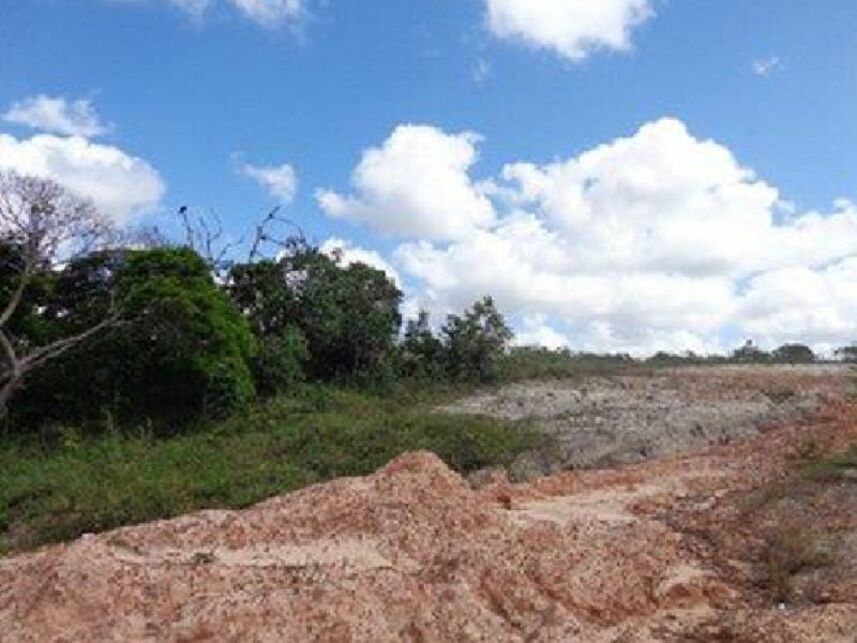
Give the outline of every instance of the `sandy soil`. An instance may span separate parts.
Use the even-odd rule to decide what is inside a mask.
[[[477,490],[429,453],[405,455],[369,477],[339,480],[268,501],[242,512],[207,512],[93,536],[0,561],[0,641],[616,641],[783,641],[854,642],[857,625],[857,526],[857,484],[814,485],[795,476],[806,454],[838,450],[857,439],[857,408],[844,398],[842,383],[832,378],[819,394],[820,409],[810,417],[784,421],[764,432],[682,456],[670,456],[610,469],[567,472],[516,485],[499,476]],[[827,533],[838,537],[826,561],[789,570],[789,597],[781,596],[768,563],[788,520],[799,526],[812,543]]]
[[[483,414],[514,420],[531,419],[537,426],[558,437],[560,452],[524,460],[515,468],[521,477],[551,473],[570,468],[606,467],[642,461],[651,457],[682,453],[759,434],[767,428],[795,418],[807,418],[817,411],[825,396],[838,393],[846,369],[840,366],[810,365],[806,366],[730,366],[665,369],[653,375],[600,377],[520,383],[477,394],[441,408],[443,412]]]

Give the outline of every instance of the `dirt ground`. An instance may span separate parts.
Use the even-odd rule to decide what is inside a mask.
[[[784,421],[809,417],[818,410],[826,394],[840,385],[848,369],[835,365],[807,365],[803,366],[710,366],[660,370],[651,375],[583,378],[519,383],[474,395],[442,408],[443,412],[477,414],[517,420],[528,419],[558,438],[559,452],[523,460],[516,468],[521,477],[552,473],[567,469],[602,467],[639,462],[654,457],[682,453],[755,435]]]
[[[428,453],[404,455],[369,477],[338,480],[267,501],[243,512],[207,512],[93,536],[0,561],[0,641],[613,641],[781,641],[855,642],[857,631],[857,482],[849,469],[833,480],[805,477],[807,462],[857,443],[857,407],[847,395],[842,373],[799,371],[749,373],[672,373],[656,383],[635,383],[643,390],[705,408],[705,400],[729,398],[728,391],[707,391],[706,386],[739,387],[732,394],[740,407],[771,385],[777,398],[812,399],[815,406],[776,421],[781,403],[768,407],[764,426],[688,452],[605,469],[569,471],[514,485],[497,472],[476,488]]]

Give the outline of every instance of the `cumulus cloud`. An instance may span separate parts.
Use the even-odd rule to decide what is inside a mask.
[[[355,195],[326,204],[328,214],[352,218],[407,238],[393,253],[394,263],[419,286],[412,296],[437,312],[460,309],[485,294],[493,294],[505,312],[525,319],[521,336],[556,344],[561,335],[577,348],[645,353],[658,350],[710,352],[727,349],[736,339],[751,335],[764,344],[801,340],[820,346],[857,340],[857,316],[854,271],[857,267],[857,206],[840,199],[830,212],[788,212],[784,218],[781,193],[742,164],[724,144],[695,137],[681,121],[667,118],[645,124],[631,136],[620,138],[570,158],[549,163],[518,162],[505,165],[499,176],[478,180],[470,176],[479,138],[469,134],[462,140],[432,128],[421,128],[429,141],[460,144],[467,153],[439,155],[459,162],[441,164],[447,171],[425,170],[438,162],[437,146],[403,144],[395,134],[386,144],[367,153],[354,175]],[[487,201],[485,217],[461,216],[481,209],[463,206]]]
[[[27,127],[45,132],[54,133],[68,136],[95,137],[105,134],[110,130],[109,126],[103,124],[90,101],[85,99],[70,101],[62,97],[53,97],[39,95],[14,102],[2,118],[6,122]]]
[[[402,288],[402,280],[397,270],[376,251],[362,248],[340,238],[334,237],[324,242],[319,249],[322,253],[337,259],[341,265],[348,266],[358,263],[383,271],[393,280],[397,287]]]
[[[117,147],[93,143],[81,137],[61,137],[43,134],[27,139],[19,139],[7,134],[0,134],[0,170],[11,170],[21,173],[51,178],[82,195],[91,198],[102,211],[121,224],[134,214],[156,206],[164,193],[164,185],[157,171],[142,159],[130,155]]]
[[[817,270],[804,266],[792,266],[763,273],[751,279],[741,299],[738,316],[744,329],[752,336],[769,345],[786,341],[804,341],[808,338],[823,349],[830,349],[855,340],[857,336],[857,252],[851,256]]]
[[[448,134],[434,127],[418,125],[402,125],[397,128],[381,146],[367,150],[352,175],[353,194],[344,196],[331,190],[319,190],[316,195],[321,209],[331,217],[366,223],[381,232],[398,236],[444,240],[466,238],[480,228],[491,224],[495,217],[491,201],[471,179],[468,173],[477,160],[476,145],[480,139],[470,132]]]
[[[485,0],[488,28],[498,38],[520,42],[533,47],[548,49],[572,61],[581,61],[600,48],[625,51],[631,48],[631,32],[655,14],[650,0]]]
[[[287,163],[277,166],[260,166],[238,161],[236,168],[237,172],[259,184],[272,197],[284,204],[290,204],[295,198],[299,183],[296,171],[292,165]]]

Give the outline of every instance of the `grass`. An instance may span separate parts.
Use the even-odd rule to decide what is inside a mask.
[[[814,508],[832,501],[829,492],[841,488],[840,483],[857,482],[857,445],[833,455],[827,454],[821,444],[811,440],[806,442],[799,455],[800,462],[799,474],[788,481],[765,489],[746,510],[755,511],[767,511],[781,522],[767,535],[761,557],[765,580],[775,602],[793,602],[801,596],[798,580],[803,573],[837,566],[843,534],[829,528]],[[779,506],[781,510],[770,513],[773,505]],[[842,501],[842,496],[835,496],[833,502]],[[812,595],[803,596],[812,600]]]
[[[804,476],[811,480],[821,482],[843,482],[850,481],[857,482],[857,445],[852,445],[849,449],[828,457],[812,459],[804,468]]]
[[[525,423],[510,423],[482,417],[437,415],[429,411],[427,399],[408,396],[380,397],[338,388],[307,386],[294,395],[271,400],[219,424],[207,426],[186,435],[159,439],[142,432],[132,436],[115,433],[89,438],[69,430],[47,443],[33,440],[0,446],[0,555],[139,522],[170,517],[205,508],[242,508],[271,496],[337,477],[368,474],[406,451],[431,450],[456,470],[464,473],[488,466],[509,465],[519,453],[545,446],[548,439]]]

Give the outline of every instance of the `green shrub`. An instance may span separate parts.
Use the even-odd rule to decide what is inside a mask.
[[[399,310],[402,293],[384,272],[359,263],[344,266],[301,240],[292,240],[285,255],[279,260],[237,265],[230,271],[228,291],[240,310],[244,313],[259,340],[273,337],[282,338],[287,329],[297,329],[302,334],[308,356],[302,363],[309,377],[325,381],[346,378],[370,378],[384,374],[393,353],[401,322]]]
[[[247,323],[226,294],[215,285],[206,263],[191,250],[165,248],[145,251],[128,251],[92,256],[68,267],[58,281],[52,305],[65,313],[56,316],[61,324],[87,324],[90,317],[99,315],[111,295],[121,303],[125,322],[36,372],[15,405],[15,426],[33,428],[46,423],[68,423],[97,428],[106,413],[124,427],[150,420],[157,429],[173,431],[201,417],[221,417],[254,398],[255,390],[248,364],[255,354],[255,342]]]
[[[287,392],[304,380],[304,365],[310,358],[306,340],[298,327],[288,326],[278,333],[260,337],[258,341],[258,352],[253,361],[253,373],[259,393],[267,397],[278,393]]]

